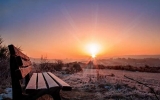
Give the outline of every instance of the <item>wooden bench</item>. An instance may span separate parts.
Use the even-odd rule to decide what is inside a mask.
[[[50,72],[34,73],[31,76],[30,74],[33,67],[32,68],[31,62],[29,58],[29,57],[24,54],[17,48],[13,45],[9,45],[10,57],[10,66],[12,85],[12,95],[13,100],[35,100],[39,97],[45,94],[48,94],[52,96],[54,100],[61,100],[60,94],[60,90],[69,91],[72,89],[70,85],[69,85],[65,82]]]

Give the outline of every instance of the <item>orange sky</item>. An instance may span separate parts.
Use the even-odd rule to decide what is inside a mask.
[[[158,1],[152,3],[149,1],[145,2],[137,1],[134,2],[130,1],[126,1],[123,3],[117,1],[115,2],[111,1],[107,2],[99,0],[100,1],[84,1],[60,2],[56,1],[48,2],[30,2],[24,1],[21,3],[18,2],[16,3],[9,2],[3,3],[3,9],[1,15],[2,22],[0,25],[1,30],[0,31],[2,38],[4,38],[4,42],[7,46],[9,44],[13,44],[16,46],[21,46],[22,50],[29,56],[32,57],[39,58],[43,55],[49,58],[55,58],[59,59],[68,58],[84,58],[92,55],[90,53],[87,49],[87,45],[94,43],[98,44],[98,50],[97,57],[108,57],[126,55],[153,55],[160,54],[160,19],[159,6],[160,2]],[[20,8],[16,7],[19,6]]]

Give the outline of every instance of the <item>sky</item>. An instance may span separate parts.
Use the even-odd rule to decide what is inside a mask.
[[[95,52],[96,57],[108,57],[126,55],[155,55],[160,54],[160,0],[99,0],[34,0],[16,0],[12,1],[6,0],[0,0],[0,34],[4,41],[4,45],[14,44],[16,46],[21,47],[22,51],[26,54],[31,57],[40,58],[42,55],[48,58],[55,58],[59,59],[72,58],[83,58],[91,56],[92,51]],[[90,45],[94,45],[96,47],[90,47]],[[95,50],[89,50],[91,49],[97,49]]]

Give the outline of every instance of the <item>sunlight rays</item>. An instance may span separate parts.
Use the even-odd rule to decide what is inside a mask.
[[[94,9],[90,11],[94,11],[90,14],[92,14],[92,17],[90,16],[92,20],[90,23],[92,27],[90,30],[91,33],[84,33],[87,31],[81,31],[85,26],[80,27],[76,25],[79,25],[75,19],[73,19],[74,17],[71,11],[67,9],[65,5],[61,5],[63,6],[61,9],[62,13],[67,20],[68,24],[71,28],[68,28],[68,26],[66,26],[66,30],[68,31],[69,35],[70,35],[78,42],[79,48],[80,49],[82,49],[81,51],[84,53],[86,53],[88,52],[92,58],[94,58],[96,57],[98,52],[101,52],[96,49],[100,47],[97,47],[92,45],[87,47],[87,51],[86,48],[83,52],[83,49],[84,45],[87,45],[86,41],[91,43],[91,41],[94,42],[98,41],[99,42],[98,40],[102,40],[102,36],[101,38],[97,35],[102,33],[99,33],[99,29],[98,22],[100,25],[99,16],[99,8],[98,4],[97,4],[92,6],[94,6]],[[107,44],[106,43],[107,47],[104,48],[104,43],[101,43],[102,47],[106,50],[102,50],[107,54],[110,52],[112,52],[112,48],[113,48],[120,43],[126,39],[128,39],[131,35],[132,32],[131,32],[139,23],[142,16],[143,15],[140,15],[138,16],[132,20],[130,20],[130,21],[124,30],[120,31],[119,34],[116,35],[111,43]],[[80,34],[84,34],[88,35],[84,41]],[[109,34],[113,34],[111,33],[106,33]],[[108,38],[110,37],[106,37],[106,39]],[[88,27],[87,29],[89,29]]]
[[[67,20],[73,29],[72,33],[70,30],[69,32],[72,37],[74,37],[74,40],[75,38],[78,42],[79,43],[81,44],[81,42],[79,38],[77,37],[76,33],[78,33],[78,29],[73,19],[65,6],[63,4],[62,10],[61,10]]]

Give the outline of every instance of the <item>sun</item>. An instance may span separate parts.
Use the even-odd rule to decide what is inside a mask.
[[[95,58],[97,54],[99,51],[99,45],[95,43],[92,43],[88,45],[88,50],[92,58]]]
[[[97,56],[94,54],[91,55],[93,59],[94,58]]]

